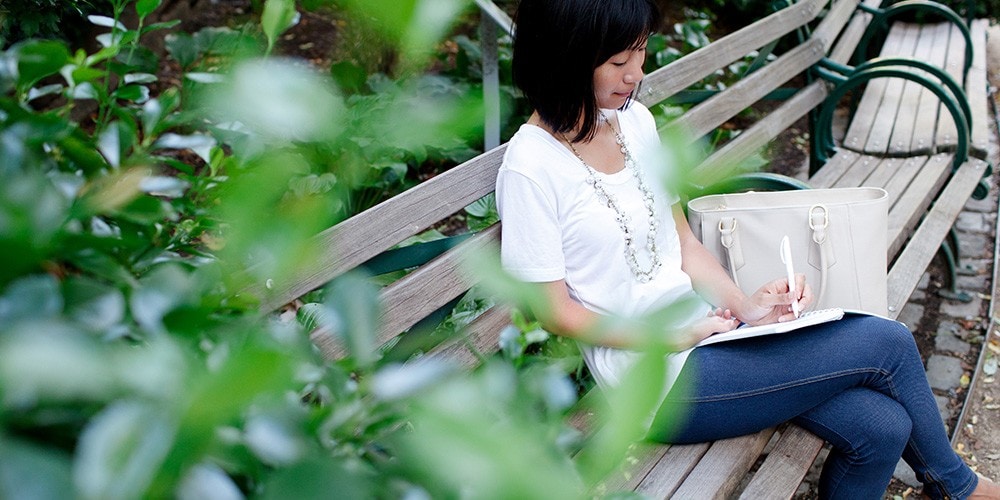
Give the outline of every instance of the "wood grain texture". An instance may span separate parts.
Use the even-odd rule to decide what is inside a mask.
[[[503,145],[424,182],[372,208],[352,217],[317,235],[315,242],[319,249],[317,258],[307,263],[296,275],[285,280],[273,280],[269,288],[260,283],[240,293],[261,298],[261,309],[270,311],[324,285],[347,270],[352,269],[409,237],[418,233],[493,191],[496,177],[506,146]]]
[[[818,455],[825,443],[822,439],[795,425],[789,424],[781,430],[779,439],[751,480],[741,493],[740,498],[746,500],[773,499],[789,499],[808,472],[811,465]]]
[[[645,77],[638,100],[648,106],[659,102],[687,88],[729,64],[808,23],[819,13],[827,2],[823,0],[806,0],[792,5],[715,41],[708,45],[678,60],[651,73]]]
[[[888,282],[888,294],[889,316],[895,319],[898,315],[920,280],[922,273],[914,271],[926,269],[975,187],[985,170],[986,163],[977,159],[972,159],[965,163],[953,174],[952,178],[918,228],[889,271]]]
[[[755,434],[715,441],[675,493],[676,498],[705,498],[722,499],[730,497],[772,436],[775,430],[771,428]]]

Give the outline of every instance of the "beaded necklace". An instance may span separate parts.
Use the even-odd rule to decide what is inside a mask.
[[[587,164],[579,152],[563,133],[561,135],[588,173],[586,182],[594,187],[599,199],[616,212],[616,220],[624,236],[626,245],[625,256],[628,265],[635,278],[642,283],[649,282],[658,272],[662,264],[656,244],[656,238],[658,223],[653,194],[646,184],[640,170],[637,166],[622,134],[605,118],[615,135],[616,140],[624,157],[625,168],[630,170],[637,181],[648,215],[648,228],[646,248],[651,256],[650,266],[647,270],[640,267],[637,257],[638,252],[635,242],[634,232],[631,226],[631,217],[624,213],[620,206],[616,197],[605,189],[603,182],[594,168]]]

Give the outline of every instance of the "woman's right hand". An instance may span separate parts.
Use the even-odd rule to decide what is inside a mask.
[[[681,351],[692,347],[702,340],[716,333],[721,333],[730,331],[738,327],[740,323],[738,319],[734,317],[730,310],[726,309],[717,308],[710,311],[706,317],[695,321],[683,329],[680,336],[681,338],[676,350]]]

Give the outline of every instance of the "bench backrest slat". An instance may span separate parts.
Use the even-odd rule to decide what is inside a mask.
[[[757,71],[743,78],[729,88],[726,92],[717,94],[692,108],[672,124],[688,131],[692,137],[701,137],[720,126],[737,114],[762,99],[773,90],[807,69],[823,57],[822,46],[818,41],[809,40],[768,64],[769,71]]]
[[[649,107],[691,86],[717,71],[740,59],[752,51],[765,46],[811,21],[822,9],[827,0],[807,0],[781,10],[726,36],[655,71],[646,76],[638,100]]]
[[[478,278],[466,268],[468,257],[476,252],[485,251],[490,244],[499,241],[500,225],[495,224],[385,288],[382,293],[380,302],[383,308],[376,342],[384,342],[412,326],[474,285]]]
[[[274,281],[269,289],[259,286],[245,292],[263,298],[262,310],[272,310],[324,285],[341,274],[356,267],[409,237],[419,233],[493,191],[496,177],[506,146],[502,145],[439,175],[342,222],[318,235],[318,244],[322,250],[317,259],[299,275],[282,282]]]

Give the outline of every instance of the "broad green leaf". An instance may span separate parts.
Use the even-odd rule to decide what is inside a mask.
[[[124,24],[110,17],[97,15],[88,15],[87,18],[91,23],[98,26],[114,28],[123,31],[127,30]]]
[[[359,65],[350,61],[340,61],[332,64],[330,70],[332,76],[340,89],[347,93],[355,94],[360,92],[364,89],[368,76],[364,69]]]
[[[131,84],[120,87],[113,93],[113,98],[128,100],[140,104],[146,102],[149,98],[149,90],[147,86]]]
[[[141,20],[146,17],[156,9],[160,5],[162,0],[137,0],[135,5],[136,11]]]
[[[374,287],[362,273],[352,272],[335,279],[327,288],[327,305],[340,320],[343,329],[335,333],[341,336],[359,367],[366,367],[375,361],[376,351],[375,333],[377,329],[378,307],[378,295]]]
[[[278,59],[260,59],[243,63],[233,72],[226,85],[216,88],[213,97],[214,105],[223,119],[238,121],[264,135],[266,140],[326,140],[336,135],[343,123],[344,104],[329,80],[322,77],[317,73],[291,61]],[[247,102],[253,102],[254,106],[247,106]]]
[[[162,333],[166,331],[163,322],[163,318],[176,308],[198,298],[193,296],[192,281],[189,274],[176,265],[164,265],[157,268],[147,276],[141,278],[139,288],[133,291],[129,301],[130,311],[137,322],[148,331],[155,333]]]
[[[275,44],[279,36],[287,29],[297,23],[298,13],[295,8],[295,4],[294,0],[266,0],[261,18],[261,25],[268,42],[268,52],[270,52]]]
[[[318,457],[293,466],[276,470],[266,479],[261,497],[266,500],[281,500],[295,498],[377,498],[376,482],[378,478],[366,470],[358,467],[347,468],[336,460],[328,457]]]
[[[174,443],[178,424],[161,408],[134,401],[123,401],[109,406],[93,419],[80,435],[73,474],[76,486],[84,499],[124,499],[143,497]]]
[[[137,83],[141,84],[146,83],[152,83],[157,81],[157,76],[153,74],[147,73],[131,73],[124,76],[124,82],[127,84]]]
[[[140,34],[143,35],[149,32],[157,30],[165,29],[169,29],[174,27],[178,25],[182,22],[180,19],[173,20],[155,23],[142,27]]]
[[[69,62],[70,54],[63,42],[49,41],[29,41],[16,47],[18,76],[17,85],[20,92],[25,92],[43,78],[58,73],[61,68]]]
[[[170,33],[164,39],[164,44],[167,51],[179,64],[183,70],[192,65],[198,56],[198,49],[195,40],[190,34],[184,33]]]

